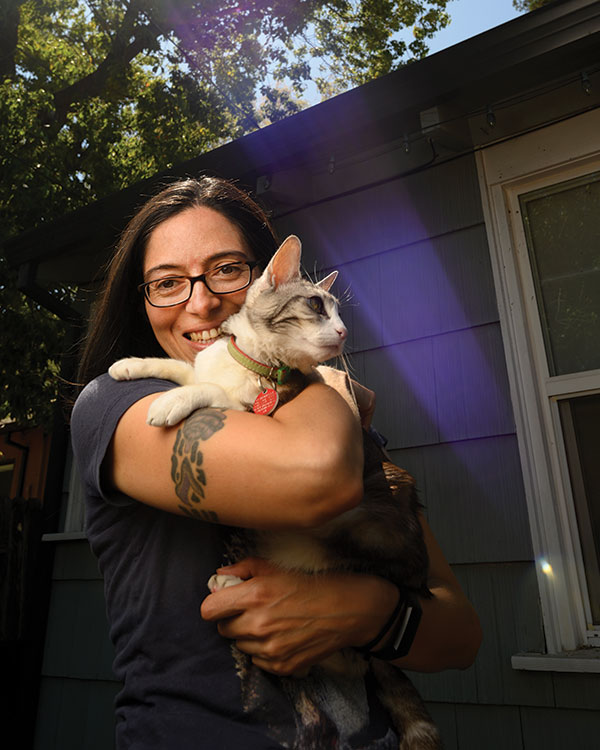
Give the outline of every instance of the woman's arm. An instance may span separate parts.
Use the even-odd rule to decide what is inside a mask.
[[[428,585],[434,595],[433,599],[421,600],[422,616],[413,644],[408,654],[394,663],[403,668],[423,672],[433,672],[451,668],[464,669],[472,665],[482,640],[482,633],[479,619],[472,605],[461,588],[428,524],[422,516],[421,520],[430,561]]]
[[[365,645],[378,634],[390,616],[398,600],[398,589],[386,580],[370,576],[326,574],[316,576],[281,571],[262,560],[252,558],[225,569],[229,573],[247,579],[241,584],[210,594],[203,602],[202,615],[206,620],[218,621],[219,632],[224,636],[235,640],[240,649],[251,655],[253,662],[265,670],[278,674],[301,672],[340,648]],[[403,668],[428,672],[467,667],[473,663],[481,641],[481,631],[478,618],[446,561],[426,521],[421,519],[431,561],[429,584],[435,598],[422,602],[423,613],[416,637],[408,655],[394,663]]]
[[[321,384],[313,384],[269,418],[243,412],[200,409],[174,428],[155,428],[145,423],[148,406],[159,394],[146,397],[135,403],[120,419],[103,466],[104,478],[113,488],[142,502],[176,513],[185,514],[208,521],[257,528],[308,527],[318,525],[360,502],[362,495],[362,440],[360,428],[345,402],[333,389]]]

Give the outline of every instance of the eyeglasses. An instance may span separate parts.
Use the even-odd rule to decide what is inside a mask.
[[[195,277],[183,276],[170,276],[143,283],[138,286],[138,291],[142,291],[148,302],[155,307],[167,307],[177,305],[188,301],[192,295],[194,284],[199,281],[203,283],[211,293],[218,295],[228,294],[243,290],[249,286],[252,280],[252,271],[258,265],[258,261],[248,261],[246,262],[235,262],[222,265],[204,274]]]

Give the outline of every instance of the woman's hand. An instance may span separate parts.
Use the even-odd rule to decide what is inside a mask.
[[[242,583],[210,594],[203,602],[201,613],[204,619],[218,622],[219,634],[235,641],[240,649],[251,656],[253,662],[266,671],[281,675],[303,673],[311,666],[344,647],[363,645],[373,638],[381,629],[397,603],[398,593],[396,587],[383,579],[364,575],[324,574],[311,575],[282,571],[266,561],[258,558],[249,558],[219,571],[245,579]]]
[[[239,648],[250,655],[254,663],[267,671],[282,675],[302,672],[340,648],[362,646],[374,639],[388,620],[398,601],[398,589],[386,579],[367,575],[326,573],[313,575],[282,571],[264,560],[249,558],[219,571],[240,577],[244,582],[209,595],[202,604],[201,613],[204,619],[217,622],[220,634],[235,641]],[[427,672],[469,667],[473,662],[481,642],[482,635],[478,617],[455,577],[425,519],[421,517],[430,563],[428,585],[434,596],[421,602],[424,612],[409,654],[393,663],[402,668]]]

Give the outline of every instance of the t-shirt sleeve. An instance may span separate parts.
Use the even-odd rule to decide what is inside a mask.
[[[109,445],[120,418],[134,403],[150,394],[168,390],[176,386],[173,382],[151,378],[128,381],[115,381],[107,373],[88,383],[77,399],[71,415],[71,438],[74,455],[83,482],[89,494],[101,497],[111,504],[123,505],[133,502],[131,498],[114,492],[103,486],[101,478],[101,467]]]

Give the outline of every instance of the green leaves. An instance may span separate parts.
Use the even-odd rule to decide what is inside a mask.
[[[306,105],[301,96],[312,79],[324,98],[385,74],[426,53],[426,39],[449,22],[445,10],[448,0],[157,0],[11,0],[0,7],[0,206],[2,210],[1,240],[54,219],[263,125],[288,117]],[[16,291],[13,276],[3,261],[0,267],[0,302],[3,312],[2,339],[3,352],[0,413],[22,419],[46,420],[49,404],[56,394],[56,376],[64,324]]]
[[[325,97],[387,73],[426,53],[425,40],[449,22],[445,10],[448,0],[329,0],[147,0],[14,0],[3,11],[0,41],[5,43],[4,77],[0,83],[0,158],[4,179],[0,191],[0,202],[7,211],[3,232],[10,235],[55,217],[256,128],[258,120],[273,122],[303,107],[302,95],[308,82],[314,79]]]
[[[323,4],[316,10],[313,22],[314,35],[304,34],[309,54],[320,61],[315,81],[322,93],[340,92],[391,72],[406,64],[427,54],[426,40],[449,23],[449,18],[445,11],[448,0],[407,0],[400,2],[393,0],[359,0],[353,3],[346,0],[337,1]],[[296,47],[296,52],[302,60],[307,53]]]
[[[528,12],[539,8],[550,3],[550,2],[554,2],[557,0],[513,0],[513,5],[517,10],[522,11]]]
[[[64,327],[60,321],[16,290],[15,275],[7,268],[5,260],[0,257],[0,316],[2,320],[0,335],[2,354],[0,358],[0,419],[11,418],[21,425],[29,423],[50,425],[54,404],[58,396],[58,383],[59,361],[64,339]]]

